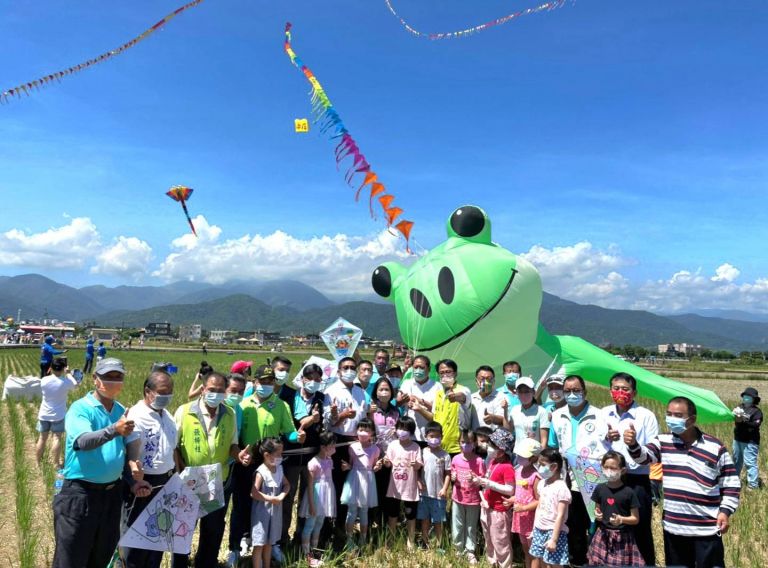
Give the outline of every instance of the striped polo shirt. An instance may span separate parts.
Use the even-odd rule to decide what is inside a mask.
[[[679,436],[672,434],[662,434],[645,446],[630,448],[629,453],[637,463],[662,463],[664,500],[663,513],[663,529],[671,534],[683,536],[710,536],[717,533],[716,519],[719,511],[731,515],[739,505],[740,482],[730,454],[721,441],[696,429],[698,436],[691,446],[687,446]]]

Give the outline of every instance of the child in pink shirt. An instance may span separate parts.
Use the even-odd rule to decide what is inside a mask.
[[[473,565],[477,563],[475,552],[476,545],[478,538],[477,530],[480,516],[480,488],[471,482],[473,476],[481,477],[485,475],[484,460],[475,453],[475,444],[476,440],[473,432],[468,430],[462,430],[459,438],[461,453],[453,458],[451,466],[451,479],[453,483],[452,502],[452,537],[453,543],[458,553],[465,553],[469,564]]]
[[[416,429],[416,424],[413,418],[403,415],[396,424],[396,433],[397,439],[389,444],[384,460],[383,465],[392,469],[385,507],[388,518],[388,524],[390,531],[394,535],[402,504],[406,520],[408,549],[413,550],[415,541],[415,522],[420,494],[418,485],[419,471],[423,465],[421,450],[414,440]]]

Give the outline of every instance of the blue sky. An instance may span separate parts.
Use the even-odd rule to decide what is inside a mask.
[[[702,307],[759,307],[768,297],[764,244],[768,238],[768,88],[763,55],[768,51],[768,6],[763,2],[576,2],[460,40],[433,42],[408,35],[380,0],[257,2],[207,0],[128,52],[0,109],[0,190],[4,214],[0,222],[0,274],[42,272],[68,284],[159,282],[215,271],[218,282],[230,277],[226,264],[205,264],[210,255],[238,249],[237,266],[250,259],[263,274],[277,257],[285,267],[274,275],[298,277],[317,253],[326,264],[338,242],[321,236],[347,235],[350,252],[338,292],[359,292],[369,270],[384,256],[397,256],[403,245],[384,244],[380,254],[370,252],[383,226],[373,221],[334,168],[333,143],[314,133],[295,135],[292,120],[309,116],[308,83],[282,52],[283,26],[289,19],[294,25],[294,49],[317,76],[364,153],[413,222],[416,245],[427,249],[444,239],[444,221],[454,208],[469,201],[483,206],[493,218],[495,241],[539,261],[547,289],[574,299],[608,305],[673,310],[692,290],[676,288],[673,275],[683,271],[699,279]],[[124,43],[182,3],[162,0],[107,4],[95,1],[22,3],[1,1],[0,44],[7,55],[0,69],[2,90],[71,65]],[[517,0],[392,0],[397,9],[417,30],[448,31],[477,24],[533,4]],[[182,213],[163,193],[174,183],[196,188],[189,211],[205,217],[202,243],[189,243]],[[60,249],[52,260],[36,249],[42,242]],[[316,271],[316,279],[340,278],[328,266]],[[623,286],[599,289],[614,273]],[[282,246],[284,255],[268,257],[267,246]],[[291,237],[260,241],[279,230]],[[314,253],[291,256],[303,243]],[[669,288],[667,300],[650,300]],[[73,228],[72,219],[90,219]]]

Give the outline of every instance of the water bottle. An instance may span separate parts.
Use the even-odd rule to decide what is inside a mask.
[[[58,495],[63,487],[64,479],[63,470],[58,470],[55,477],[54,486],[54,495]]]

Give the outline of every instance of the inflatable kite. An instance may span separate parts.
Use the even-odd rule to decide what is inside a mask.
[[[606,386],[614,372],[627,372],[636,378],[640,394],[665,403],[674,396],[686,396],[697,404],[699,422],[707,423],[732,420],[731,412],[716,395],[710,391],[666,378],[624,361],[578,337],[550,335],[538,321],[543,291],[539,274],[532,264],[491,241],[491,223],[484,211],[476,206],[464,206],[453,212],[447,223],[448,238],[408,268],[390,261],[376,268],[372,276],[372,285],[376,293],[394,304],[401,337],[409,348],[436,361],[443,358],[452,358],[458,362],[461,382],[474,384],[474,370],[484,363],[498,368],[506,360],[519,360],[526,375],[539,376],[554,368],[568,374],[576,374],[593,383]]]
[[[179,185],[171,187],[169,191],[165,193],[167,195],[176,201],[180,203],[193,234],[197,237],[196,231],[188,211],[186,204],[186,202],[191,196],[193,189],[188,187]]]

